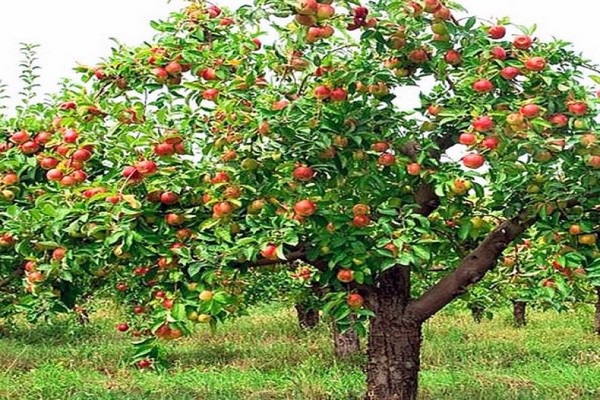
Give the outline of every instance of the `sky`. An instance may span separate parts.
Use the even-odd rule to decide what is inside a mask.
[[[187,3],[182,0],[118,0],[18,0],[4,3],[0,15],[0,80],[9,86],[9,94],[14,95],[19,91],[19,43],[23,42],[40,44],[38,55],[41,68],[40,92],[45,93],[55,91],[61,78],[75,76],[72,68],[77,64],[94,65],[101,57],[110,54],[111,36],[128,45],[135,45],[152,38],[153,32],[148,22],[167,16],[170,11],[177,11]],[[600,7],[591,5],[594,1],[586,0],[500,0],[458,0],[468,9],[470,14],[487,19],[509,16],[513,22],[528,26],[538,23],[537,36],[547,39],[555,37],[572,42],[577,50],[583,52],[586,57],[600,64],[600,50],[593,28],[597,22],[597,11]],[[233,7],[250,2],[249,0],[216,0],[217,4]]]

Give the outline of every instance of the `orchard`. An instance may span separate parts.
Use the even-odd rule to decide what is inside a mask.
[[[561,41],[543,42],[532,31],[503,19],[493,22],[453,16],[464,11],[458,4],[440,1],[264,0],[232,10],[198,0],[163,21],[152,23],[157,36],[139,47],[118,46],[100,65],[77,67],[83,82],[67,85],[47,104],[30,104],[0,122],[0,318],[23,313],[32,322],[65,312],[85,316],[84,301],[98,292],[108,293],[128,315],[114,329],[132,337],[136,350],[132,363],[140,369],[163,369],[162,342],[191,335],[198,324],[216,325],[248,312],[247,278],[258,270],[274,276],[284,267],[294,274],[286,289],[315,288],[321,297],[315,304],[342,329],[368,335],[366,398],[382,400],[417,398],[423,324],[458,297],[488,293],[486,287],[499,285],[506,298],[554,306],[592,298],[600,283],[600,261],[597,239],[600,222],[600,149],[597,122],[597,97],[587,75],[596,68]],[[401,110],[401,88],[420,86],[422,106],[410,111]]]

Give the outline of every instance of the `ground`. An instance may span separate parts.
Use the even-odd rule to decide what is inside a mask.
[[[20,324],[14,329],[5,329],[0,339],[0,399],[20,400],[37,399],[91,399],[264,400],[287,399],[310,400],[340,400],[359,399],[364,388],[363,355],[341,362],[333,357],[331,335],[327,325],[309,333],[298,329],[292,310],[278,303],[253,310],[252,315],[227,324],[215,334],[204,328],[195,336],[169,345],[172,367],[168,373],[160,375],[135,370],[126,364],[130,349],[127,339],[115,331],[116,313],[109,309],[95,313],[90,325],[83,327],[70,323],[32,327]],[[600,339],[592,334],[592,308],[583,307],[570,313],[537,312],[530,315],[530,325],[525,329],[514,329],[511,324],[509,309],[497,314],[493,320],[475,324],[468,313],[457,309],[446,311],[425,325],[420,398],[430,400],[522,399],[538,400],[600,399]]]

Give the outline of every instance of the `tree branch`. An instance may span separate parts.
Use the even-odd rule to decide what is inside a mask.
[[[469,286],[481,280],[487,272],[494,268],[503,251],[510,245],[512,241],[525,231],[534,221],[533,219],[524,220],[522,215],[503,223],[488,235],[476,249],[463,259],[458,268],[441,280],[427,291],[418,299],[409,304],[407,311],[412,317],[421,322],[425,321],[436,313],[465,291]]]

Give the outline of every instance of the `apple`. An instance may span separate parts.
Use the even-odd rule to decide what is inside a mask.
[[[340,282],[347,283],[354,281],[354,272],[353,270],[345,269],[340,269],[337,274],[337,278]]]
[[[541,110],[539,106],[534,104],[527,104],[523,106],[522,106],[520,110],[520,112],[524,117],[529,118],[534,118],[540,115]]]
[[[467,132],[463,133],[459,136],[459,143],[470,146],[476,143],[477,142],[477,138],[475,134]]]
[[[49,132],[42,131],[35,135],[34,140],[37,143],[41,145],[45,145],[46,144],[51,140],[52,136],[53,135]]]
[[[179,197],[176,193],[172,192],[163,192],[160,196],[160,201],[162,204],[169,205],[173,205],[178,203],[179,201]]]
[[[409,175],[416,176],[420,175],[421,171],[421,165],[417,163],[410,163],[412,164],[408,164],[406,168]]]
[[[121,323],[117,325],[117,330],[121,332],[127,332],[129,329],[130,328],[128,324],[126,323]]]
[[[380,152],[384,152],[388,150],[389,150],[390,146],[387,142],[377,142],[372,145],[372,149],[375,151]]]
[[[146,176],[151,175],[157,172],[158,168],[155,162],[150,160],[141,160],[143,161],[138,161],[135,166],[135,167],[142,175]]]
[[[514,47],[521,50],[526,50],[530,48],[533,42],[533,41],[530,36],[525,35],[521,35],[516,37],[513,42]]]
[[[213,19],[218,17],[221,13],[222,12],[220,8],[214,5],[209,5],[207,8],[207,10],[209,17]]]
[[[397,257],[398,255],[399,250],[397,246],[394,244],[390,242],[385,245],[384,248],[385,249],[391,252],[394,257]]]
[[[493,137],[487,137],[483,139],[482,143],[483,147],[484,147],[490,150],[496,150],[499,145],[499,140],[497,137],[491,136]]]
[[[15,184],[19,182],[19,178],[18,175],[12,172],[5,174],[3,178],[2,179],[2,183],[7,186],[10,186]]]
[[[428,61],[429,59],[429,54],[423,49],[412,50],[408,55],[408,58],[412,63],[417,64],[422,64]]]
[[[497,25],[490,27],[488,30],[488,36],[493,39],[499,39],[503,38],[506,34],[506,27],[501,25]]]
[[[164,69],[170,75],[178,75],[182,73],[182,65],[176,61],[172,61],[167,64]]]
[[[163,300],[162,305],[165,309],[170,310],[173,308],[174,304],[174,300],[172,299],[167,298]]]
[[[597,240],[596,235],[594,234],[583,234],[578,237],[578,242],[581,244],[590,246],[594,246]]]
[[[217,89],[206,89],[202,94],[203,99],[207,100],[208,101],[212,101],[214,102],[218,96],[219,92]]]
[[[86,149],[79,149],[72,153],[72,159],[77,161],[84,162],[88,160],[92,157],[92,153]]]
[[[313,15],[317,13],[319,4],[318,6],[317,0],[300,0],[296,10],[297,14],[306,15]]]
[[[577,116],[582,116],[586,114],[587,112],[587,107],[586,103],[579,101],[575,101],[577,102],[572,102],[568,104],[568,108],[569,112]]]
[[[10,136],[10,140],[15,143],[20,144],[25,142],[29,140],[30,138],[30,134],[26,131],[22,130],[20,131],[15,133]]]
[[[593,155],[589,158],[588,163],[588,165],[593,168],[596,169],[600,168],[600,155]]]
[[[578,235],[582,233],[582,229],[579,225],[575,224],[572,224],[569,229],[569,233],[573,235]]]
[[[470,154],[465,155],[462,160],[464,166],[468,168],[475,169],[477,169],[484,165],[485,160],[484,157],[478,154],[474,153],[470,153]]]
[[[208,290],[203,290],[199,295],[199,299],[203,301],[208,301],[212,300],[214,295],[212,291]]]
[[[63,134],[63,141],[66,143],[74,143],[77,141],[78,137],[78,132],[73,129],[67,129]]]
[[[219,21],[219,25],[224,26],[228,26],[234,24],[235,22],[232,18],[226,17],[227,18],[223,18]]]
[[[133,166],[128,166],[124,168],[122,172],[122,176],[129,181],[134,182],[140,181],[143,179],[143,175]]]
[[[346,301],[348,305],[349,305],[351,309],[356,309],[361,308],[364,304],[364,299],[361,295],[356,293],[351,293],[353,294],[349,294]]]
[[[508,66],[510,67],[504,67],[501,71],[501,73],[500,73],[503,78],[508,80],[512,80],[517,77],[520,73],[521,72],[518,68]]]
[[[213,216],[216,218],[221,218],[229,215],[233,212],[234,208],[233,204],[227,201],[217,202],[213,207]]]
[[[284,99],[277,101],[272,104],[272,110],[276,111],[280,111],[284,109],[288,106],[289,106],[290,102]]]
[[[161,67],[157,67],[152,69],[151,73],[155,76],[156,80],[160,82],[165,82],[169,75],[169,74],[165,68]]]
[[[506,50],[501,47],[494,47],[491,51],[490,53],[492,58],[500,60],[505,60],[507,56],[507,54]]]
[[[329,98],[331,91],[327,86],[322,85],[315,88],[314,93],[315,97],[320,100],[323,100]]]
[[[486,79],[479,79],[473,83],[473,89],[478,92],[489,92],[494,90],[494,86],[492,82]]]
[[[342,88],[336,88],[332,90],[330,94],[330,98],[332,102],[338,102],[345,101],[347,98],[348,94],[346,90]]]
[[[63,176],[63,172],[58,169],[50,169],[46,174],[47,179],[51,181],[59,181],[61,180]]]
[[[427,111],[430,115],[435,116],[439,115],[443,110],[443,107],[438,105],[430,105],[427,109]]]
[[[273,244],[268,244],[266,247],[261,250],[261,254],[264,258],[272,260],[276,260],[278,258],[277,253],[277,246]]]
[[[550,122],[558,127],[564,127],[568,125],[569,120],[567,116],[563,114],[553,114],[549,119]]]
[[[165,221],[168,225],[173,226],[177,226],[182,224],[185,222],[185,218],[183,215],[174,213],[170,213],[165,216]]]
[[[545,58],[541,57],[533,57],[526,60],[525,65],[526,69],[537,72],[541,71],[545,69],[547,64]]]
[[[355,204],[352,209],[352,211],[355,216],[358,215],[366,215],[370,213],[370,208],[368,205],[364,204]]]
[[[60,104],[58,108],[61,110],[72,110],[76,109],[77,106],[76,103],[72,102],[65,102],[61,104]]]
[[[145,369],[151,367],[151,361],[147,359],[143,359],[143,360],[138,361],[137,366],[141,369]]]
[[[65,257],[66,253],[66,249],[62,248],[57,248],[53,250],[52,255],[52,259],[56,261],[60,261],[61,260]]]
[[[294,205],[294,210],[296,214],[303,217],[307,217],[311,216],[316,212],[317,208],[317,207],[312,201],[308,200],[301,200]]]
[[[393,166],[396,162],[396,158],[393,154],[389,153],[383,153],[378,159],[378,164],[384,166]]]
[[[364,228],[369,226],[371,222],[370,218],[366,215],[355,215],[352,221],[352,226],[353,226],[357,228]]]
[[[479,132],[486,132],[492,130],[494,126],[492,118],[491,118],[487,116],[479,116],[474,120],[473,125],[474,129]]]
[[[520,113],[510,113],[506,118],[507,123],[512,126],[517,126],[522,125],[525,121],[524,116]]]
[[[445,62],[451,65],[455,66],[460,64],[461,62],[461,54],[457,51],[452,49],[450,50],[449,50],[445,53],[444,58]]]
[[[335,10],[331,5],[327,4],[318,4],[317,7],[316,17],[318,21],[321,21],[329,19],[333,17],[335,13]]]
[[[460,179],[456,179],[453,183],[452,187],[451,188],[452,192],[458,195],[463,195],[467,193],[471,188],[472,186],[471,182],[466,180]]]

